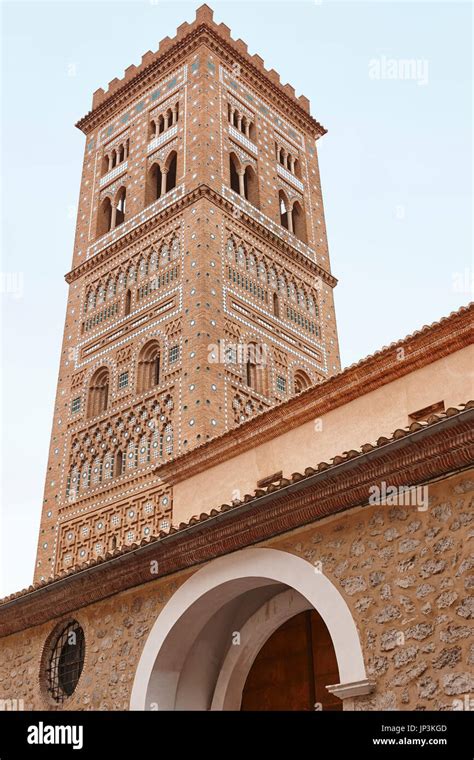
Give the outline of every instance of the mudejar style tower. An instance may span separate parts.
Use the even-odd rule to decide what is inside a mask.
[[[123,78],[94,93],[92,110],[77,124],[86,137],[72,269],[66,276],[69,294],[36,565],[36,582],[168,529],[173,520],[172,488],[160,475],[159,466],[339,371],[340,365],[332,289],[337,282],[330,272],[316,144],[325,129],[309,115],[309,102],[265,68],[259,55],[249,56],[245,43],[232,40],[227,26],[213,23],[211,9],[202,5],[193,24],[181,24],[174,39],[164,38],[157,52],[145,54],[140,65],[128,67]]]

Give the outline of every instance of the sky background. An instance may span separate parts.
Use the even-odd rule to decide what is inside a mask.
[[[211,2],[217,23],[223,21],[240,38],[288,83],[311,100],[311,112],[329,131],[318,143],[332,271],[340,281],[334,293],[343,367],[451,312],[470,300],[472,233],[470,221],[472,171],[471,60],[471,6],[469,2],[342,2],[336,1],[266,2]],[[2,423],[0,537],[0,597],[30,585],[32,579],[67,294],[63,276],[70,268],[84,141],[74,123],[91,108],[92,92],[117,77],[148,50],[156,51],[161,38],[174,35],[178,24],[193,20],[198,3],[157,0],[29,2],[1,2],[1,191]],[[411,78],[387,78],[387,67],[405,58],[417,62],[418,75]]]

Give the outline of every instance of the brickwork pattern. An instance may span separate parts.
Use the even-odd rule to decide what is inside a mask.
[[[158,56],[144,56],[144,68],[129,67],[123,82],[113,81],[106,95],[95,94],[93,111],[79,123],[86,137],[72,269],[68,276],[69,294],[34,579],[45,579],[84,558],[82,545],[73,549],[66,539],[79,513],[106,524],[113,509],[124,514],[137,493],[146,498],[152,466],[185,452],[287,399],[307,383],[317,383],[340,369],[332,289],[336,282],[330,273],[316,141],[324,131],[309,115],[306,98],[296,99],[290,86],[282,87],[275,72],[266,72],[258,56],[249,57],[242,42],[232,42],[224,25],[217,26],[205,5],[193,25],[179,27],[176,43],[162,42]],[[244,363],[216,361],[211,348],[228,343],[266,345],[268,360],[263,379],[249,387]],[[141,349],[151,340],[160,346],[160,383],[148,393],[139,393],[137,375]],[[257,174],[253,197],[248,200],[231,188],[230,153]],[[280,224],[279,192],[304,212],[304,240]],[[107,408],[90,417],[90,392],[96,373],[105,368]],[[118,453],[127,457],[127,467],[117,472]],[[200,188],[207,188],[207,197],[193,196]],[[97,540],[94,545],[105,552],[105,543]],[[176,177],[172,178],[173,155],[176,159]],[[152,411],[152,401],[162,406]]]

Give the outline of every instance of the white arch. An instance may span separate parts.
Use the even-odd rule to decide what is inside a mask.
[[[321,615],[329,631],[335,650],[341,683],[349,684],[366,680],[362,651],[356,626],[350,611],[340,592],[325,575],[304,559],[283,551],[266,548],[248,548],[214,560],[193,574],[174,594],[160,613],[149,634],[137,667],[130,700],[130,709],[137,710],[151,709],[149,703],[156,703],[159,709],[175,709],[178,690],[178,684],[187,656],[200,633],[215,614],[227,604],[250,591],[272,585],[281,584],[295,590]],[[175,637],[169,635],[183,616],[187,616],[179,627],[179,634]],[[154,668],[161,658],[159,671]],[[209,646],[210,642],[205,640],[203,647]]]

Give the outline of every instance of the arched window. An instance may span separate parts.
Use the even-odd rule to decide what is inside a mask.
[[[147,173],[145,192],[145,204],[148,205],[161,197],[163,181],[161,168],[158,163],[154,163]]]
[[[298,369],[294,375],[294,389],[295,393],[299,393],[311,386],[311,379],[305,371]]]
[[[117,163],[117,155],[116,150],[113,150],[112,153],[112,167],[113,169],[116,165]]]
[[[125,307],[124,312],[125,316],[129,315],[131,312],[132,294],[130,289],[128,289],[125,296]]]
[[[98,215],[97,228],[97,235],[100,236],[105,234],[111,230],[112,218],[112,208],[111,199],[108,197],[104,198],[99,207]]]
[[[296,237],[303,242],[306,242],[306,228],[304,214],[303,209],[300,203],[297,201],[293,204],[292,215],[293,231]]]
[[[114,467],[113,474],[114,477],[118,477],[124,473],[125,469],[125,457],[122,451],[118,450],[115,455]]]
[[[157,126],[155,120],[151,120],[149,127],[149,139],[153,139],[156,136],[157,132]]]
[[[170,108],[166,111],[165,118],[165,124],[166,128],[168,128],[172,125],[173,121],[173,116],[172,109]]]
[[[166,176],[166,192],[170,191],[176,187],[177,175],[177,154],[174,150],[169,156],[166,163],[166,167],[167,171]]]
[[[279,197],[280,224],[286,229],[289,229],[289,220],[288,205],[288,201],[284,193],[280,190]]]
[[[125,155],[125,151],[124,146],[122,143],[119,148],[118,155],[118,161],[119,163],[123,162]]]
[[[274,316],[278,318],[280,316],[279,303],[278,295],[275,291],[273,294],[273,312]]]
[[[244,193],[245,197],[251,204],[257,208],[259,208],[259,203],[258,180],[257,175],[252,166],[247,166],[245,170],[244,177]]]
[[[250,387],[255,389],[256,383],[256,363],[249,358],[246,363],[246,384]]]
[[[245,370],[245,381],[248,387],[261,394],[266,394],[267,388],[266,357],[262,349],[254,343],[249,343],[247,347]]]
[[[240,184],[239,175],[240,165],[235,155],[236,154],[231,153],[229,158],[230,162],[230,185],[232,190],[239,194],[241,189]]]
[[[123,186],[119,192],[116,198],[115,215],[115,223],[114,227],[117,227],[125,221],[126,209],[126,190]]]
[[[153,340],[144,345],[139,355],[137,373],[137,392],[142,393],[147,391],[160,383],[160,346],[158,342]]]
[[[158,119],[158,132],[160,135],[163,131],[164,132],[165,127],[165,123],[164,116],[162,115],[160,115]]]
[[[105,367],[101,367],[93,375],[90,382],[88,394],[87,415],[89,418],[101,414],[107,409],[109,390],[109,370]]]

